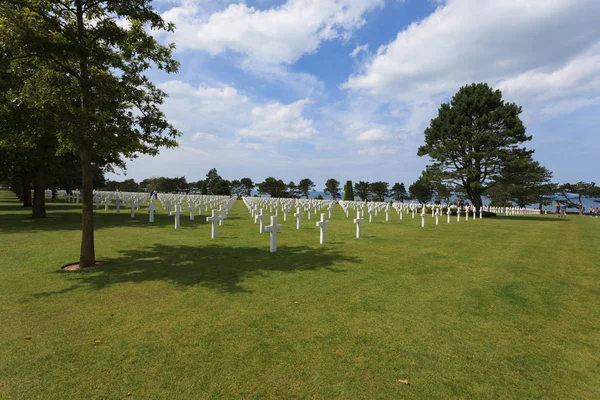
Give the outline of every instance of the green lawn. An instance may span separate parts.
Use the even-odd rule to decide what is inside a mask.
[[[0,191],[0,399],[114,399],[130,397],[142,399],[453,399],[600,399],[600,219],[575,216],[563,221],[551,216],[505,217],[445,223],[435,226],[430,216],[423,230],[418,219],[392,217],[386,224],[383,214],[363,226],[363,238],[356,240],[354,224],[336,207],[325,245],[319,245],[315,221],[304,221],[300,232],[291,217],[279,236],[279,253],[270,254],[268,234],[261,234],[241,201],[237,202],[216,239],[210,240],[210,226],[202,217],[192,221],[182,217],[182,229],[173,230],[173,219],[161,212],[151,227],[144,211],[131,220],[128,211],[105,213],[103,207],[96,212],[96,248],[98,260],[111,260],[104,268],[78,272],[63,272],[60,266],[77,261],[80,240],[78,206],[64,203],[49,204],[49,218],[34,221],[9,193]],[[397,382],[408,378],[410,386]]]

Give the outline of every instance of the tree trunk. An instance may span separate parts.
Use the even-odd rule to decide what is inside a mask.
[[[31,207],[32,205],[31,190],[31,175],[28,171],[24,175],[22,185],[22,196],[23,206],[26,207]]]
[[[32,218],[46,218],[45,189],[45,180],[44,165],[40,162],[36,167],[35,177],[34,182],[34,201],[32,213]]]
[[[92,267],[95,263],[94,233],[93,220],[93,174],[90,154],[88,148],[80,151],[80,156],[82,171],[82,238],[80,258],[80,268]]]
[[[483,204],[480,192],[477,190],[467,189],[467,194],[472,203],[472,204],[476,209],[476,211],[479,211]]]

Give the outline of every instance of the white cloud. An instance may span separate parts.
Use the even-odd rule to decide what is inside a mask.
[[[194,109],[202,113],[212,113],[226,110],[237,105],[248,102],[248,98],[238,92],[235,88],[225,85],[221,87],[210,87],[200,86],[196,88],[187,83],[177,80],[173,80],[164,82],[158,85],[160,89],[164,90],[170,97],[177,98],[192,98],[194,101]]]
[[[318,134],[318,132],[313,126],[313,121],[304,118],[303,113],[304,106],[311,101],[304,99],[287,105],[279,103],[272,103],[262,106],[257,106],[252,109],[252,122],[249,127],[237,130],[236,135],[239,137],[260,139],[261,140],[306,140]]]
[[[518,0],[486,1],[476,0],[448,0],[434,12],[422,21],[415,22],[399,33],[391,43],[378,49],[377,54],[367,62],[364,72],[350,77],[343,87],[403,100],[431,99],[437,96],[448,96],[461,86],[472,82],[485,81],[493,85],[506,80],[505,86],[518,84],[509,80],[529,71],[535,76],[555,76],[559,85],[571,86],[568,90],[579,90],[583,86],[580,80],[569,79],[568,74],[562,76],[553,74],[563,68],[565,63],[591,49],[600,39],[600,2],[585,0],[530,0],[525,2]],[[600,71],[600,64],[587,65],[586,74]],[[537,90],[543,90],[549,80],[540,78],[536,84]],[[530,76],[524,75],[522,80],[527,80]]]
[[[363,44],[365,45],[357,45],[355,48],[349,55],[354,58],[361,52],[363,52],[367,53],[368,51],[369,45],[367,44]]]
[[[383,5],[384,0],[289,0],[283,5],[265,10],[249,7],[242,3],[230,5],[222,11],[214,12],[207,19],[198,4],[188,1],[163,13],[163,18],[176,24],[177,29],[172,37],[180,49],[190,48],[207,50],[213,56],[230,50],[264,62],[292,64],[305,54],[315,52],[323,40],[346,39],[365,23],[364,14],[370,10]]]
[[[369,142],[387,140],[391,138],[391,135],[387,132],[381,129],[374,128],[363,132],[356,137],[356,142]]]

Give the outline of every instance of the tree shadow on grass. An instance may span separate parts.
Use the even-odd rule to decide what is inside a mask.
[[[110,263],[99,268],[73,272],[59,271],[75,286],[99,290],[116,284],[127,283],[141,283],[151,281],[165,281],[183,287],[199,285],[230,293],[248,292],[241,284],[246,279],[265,276],[268,271],[275,271],[293,273],[323,269],[338,273],[345,271],[335,266],[341,263],[362,263],[360,259],[330,248],[316,248],[304,246],[280,247],[277,253],[271,253],[266,249],[246,247],[227,247],[219,245],[197,246],[155,244],[150,247],[140,249],[123,251],[121,257],[109,259]],[[63,293],[59,292],[39,293],[33,296],[40,297]]]
[[[510,215],[505,216],[501,216],[493,217],[502,220],[524,220],[540,222],[564,222],[568,221],[568,219],[553,217],[555,218],[551,218],[542,216],[530,215]]]
[[[62,230],[81,230],[81,214],[75,211],[71,212],[68,211],[64,212],[49,210],[46,218],[35,219],[30,217],[29,210],[27,215],[22,213],[16,214],[0,214],[0,232],[4,232],[8,233],[15,232],[57,231]],[[102,209],[98,210],[94,210],[94,230],[118,227],[122,228],[143,226],[148,227],[161,227],[174,225],[174,217],[169,216],[166,211],[160,211],[155,214],[155,220],[153,224],[149,222],[148,212],[141,209],[137,211],[134,219],[130,218],[130,214],[128,209],[122,209],[120,214],[116,214],[114,209],[106,212]],[[181,229],[193,228],[198,225],[206,225],[206,215],[200,216],[196,215],[194,220],[190,221],[187,213],[181,216]],[[227,218],[224,223],[226,223],[231,218]]]

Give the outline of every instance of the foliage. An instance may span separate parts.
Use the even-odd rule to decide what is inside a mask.
[[[599,202],[600,200],[600,187],[596,186],[595,182],[578,182],[574,184],[567,183],[559,186],[558,191],[562,197],[561,201],[566,204],[570,208],[577,208],[581,211],[580,205],[583,197],[587,197],[595,199],[594,201]],[[576,203],[572,199],[573,196],[578,199]]]
[[[340,182],[335,179],[331,178],[326,181],[324,192],[324,193],[328,193],[335,201],[341,197],[340,192]]]
[[[500,178],[495,186],[488,190],[487,195],[495,205],[506,205],[510,203],[514,203],[521,207],[532,204],[541,205],[548,204],[557,190],[557,186],[551,183],[552,173],[537,162],[527,158],[522,158],[511,163]]]
[[[518,146],[532,138],[525,134],[525,128],[519,117],[523,109],[513,103],[505,103],[499,90],[494,90],[484,83],[462,86],[449,103],[441,104],[437,117],[431,120],[431,124],[425,131],[425,144],[419,148],[418,156],[428,156],[433,162],[432,167],[440,171],[443,180],[451,185],[463,188],[475,206],[480,207],[482,203],[481,196],[499,180],[510,163],[521,158],[530,156],[533,152]]]
[[[296,185],[294,181],[290,181],[288,184],[289,196],[293,198],[299,198],[301,194],[301,192],[298,187],[298,185]]]
[[[428,179],[424,172],[414,183],[409,186],[410,197],[417,200],[423,204],[427,203],[431,201],[435,193],[435,187],[433,183]]]
[[[227,180],[221,179],[215,183],[212,189],[212,194],[216,195],[227,196],[231,196],[232,191],[231,190],[230,182]]]
[[[2,66],[9,70],[19,70],[33,64],[39,73],[21,93],[21,100],[32,108],[52,110],[59,146],[57,150],[77,154],[82,167],[82,236],[80,263],[84,266],[91,266],[95,263],[92,166],[96,159],[109,159],[132,158],[140,154],[156,155],[160,147],[172,147],[177,145],[175,138],[179,133],[166,119],[159,107],[166,95],[143,74],[152,67],[169,72],[177,72],[178,64],[171,56],[174,46],[161,46],[149,31],[173,31],[173,25],[165,22],[159,13],[153,9],[149,0],[64,0],[58,1],[36,0],[5,0],[0,5],[0,41],[9,62]],[[129,22],[128,27],[118,24],[116,16]]]
[[[208,192],[208,194],[215,194],[214,192],[214,188],[218,182],[222,180],[223,179],[218,173],[216,168],[213,168],[207,173],[205,181],[206,189]]]
[[[255,185],[251,179],[247,177],[243,178],[240,181],[244,187],[245,190],[244,195],[246,196],[250,196],[253,189],[254,189]]]
[[[163,177],[153,177],[142,180],[139,185],[142,190],[150,191],[150,190],[159,192],[164,193],[174,193],[187,191],[190,188],[185,177],[177,177],[173,178]]]
[[[258,184],[258,189],[260,193],[270,195],[270,197],[278,197],[282,198],[285,197],[289,197],[288,188],[286,184],[280,179],[278,180],[273,177],[267,177],[264,182]]]
[[[348,180],[345,185],[344,188],[344,201],[354,201],[355,198],[354,193],[353,185],[351,180]]]
[[[404,202],[407,198],[408,200],[408,196],[404,183],[396,183],[392,186],[390,196],[397,202]]]
[[[309,199],[309,194],[310,192],[315,186],[314,182],[308,178],[303,178],[298,184],[298,189],[305,198]]]
[[[371,200],[381,202],[385,201],[385,198],[389,196],[389,183],[380,181],[369,183],[369,191],[371,195]]]
[[[360,181],[354,184],[354,189],[355,195],[359,197],[361,201],[365,201],[369,199],[370,193],[370,186],[369,182],[364,181]]]
[[[245,187],[240,180],[232,180],[230,184],[230,190],[235,196],[240,197],[245,195],[246,189]]]

